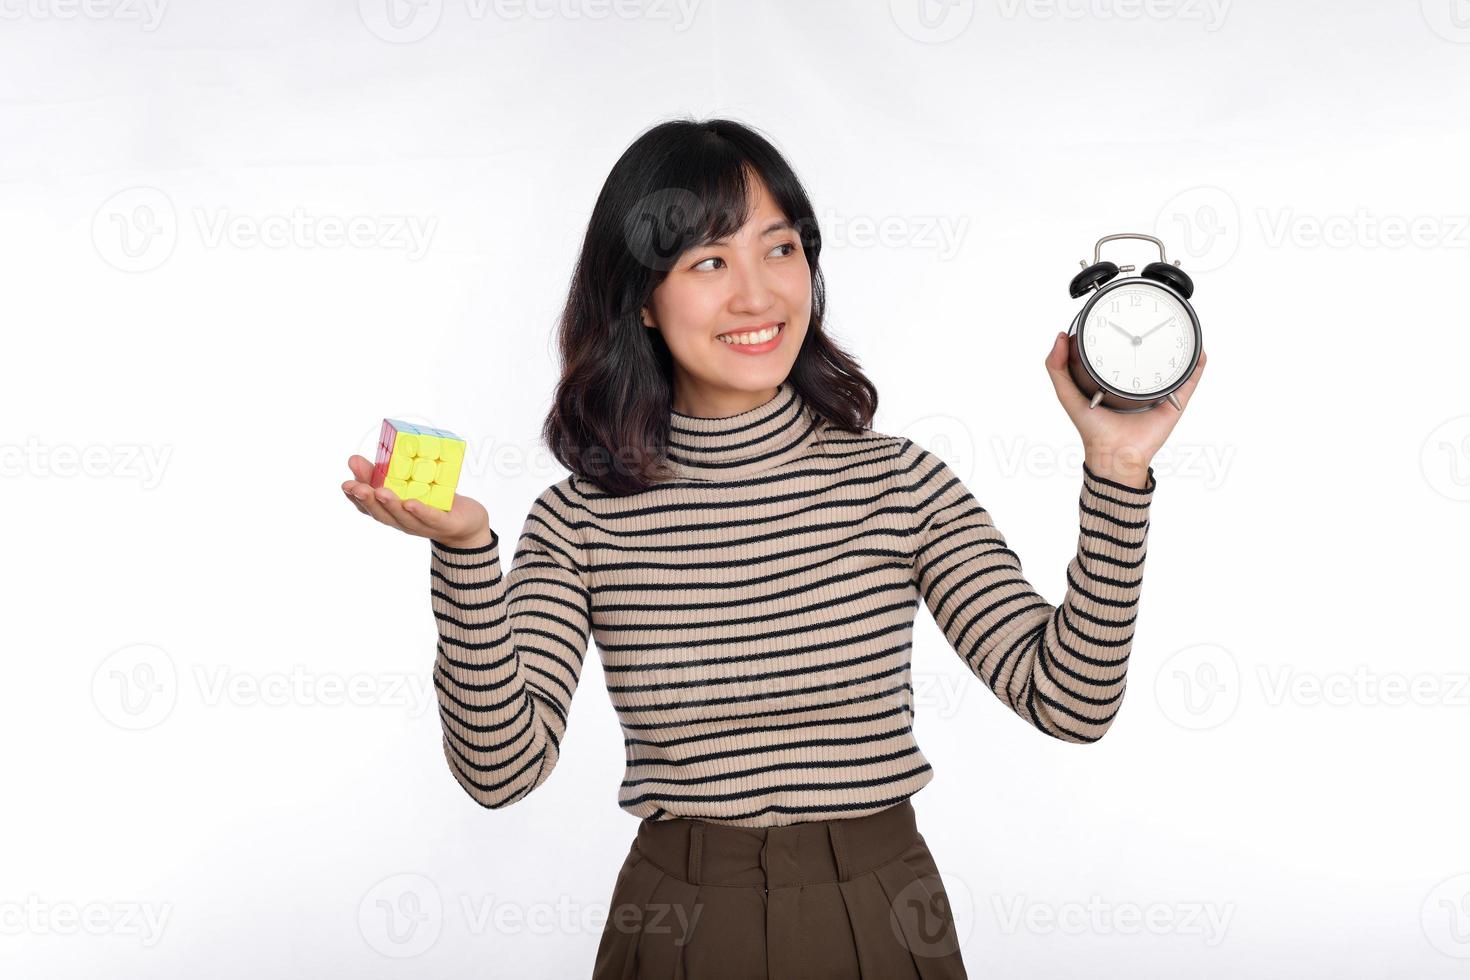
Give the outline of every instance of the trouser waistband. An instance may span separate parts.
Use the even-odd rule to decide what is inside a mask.
[[[912,802],[906,801],[862,817],[807,822],[775,827],[752,828],[687,818],[660,821],[642,820],[634,845],[648,859],[666,873],[695,884],[784,886],[847,880],[887,863],[908,848],[919,834]]]

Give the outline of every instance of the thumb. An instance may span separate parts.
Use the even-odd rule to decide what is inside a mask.
[[[1047,369],[1058,398],[1066,410],[1073,414],[1087,408],[1089,400],[1080,390],[1071,376],[1068,366],[1069,348],[1068,334],[1059,332],[1054,338],[1053,346],[1046,359]]]

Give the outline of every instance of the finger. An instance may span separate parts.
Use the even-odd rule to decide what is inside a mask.
[[[1181,402],[1181,409],[1187,405],[1199,381],[1207,360],[1207,354],[1202,347],[1199,359],[1189,378],[1176,392]]]
[[[381,500],[382,505],[390,518],[405,532],[421,536],[431,534],[432,530],[421,520],[405,509],[405,505],[410,502],[400,499],[389,490],[389,499]],[[427,505],[423,505],[424,509],[428,509]],[[413,501],[416,505],[421,502]]]
[[[358,454],[350,456],[348,462],[349,468],[357,481],[365,484],[370,482],[374,466],[369,460]]]
[[[1068,368],[1069,346],[1065,334],[1059,333],[1054,337],[1053,346],[1046,359],[1045,364],[1057,395],[1066,410],[1074,416],[1088,406],[1089,400],[1082,393],[1071,376]]]
[[[344,495],[356,508],[361,513],[367,514],[368,512],[364,505],[357,499],[352,490],[344,486]]]
[[[396,529],[403,530],[402,526],[389,513],[384,496],[396,498],[392,491],[386,488],[379,488],[372,491],[363,499],[363,503],[372,517],[379,522]]]
[[[421,529],[418,533],[430,537],[438,536],[448,530],[451,524],[450,514],[419,500],[414,499],[403,502],[403,508],[408,520],[415,522]]]

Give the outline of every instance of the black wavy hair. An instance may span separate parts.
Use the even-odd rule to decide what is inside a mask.
[[[636,494],[672,477],[665,457],[673,397],[673,358],[659,331],[643,326],[641,310],[683,252],[735,233],[749,217],[749,182],[757,177],[795,228],[811,271],[812,303],[810,324],[788,378],[817,416],[835,428],[856,432],[869,428],[877,408],[878,391],[852,358],[823,332],[825,297],[819,261],[822,237],[808,196],[789,164],[764,136],[739,122],[718,118],[705,120],[676,119],[659,123],[641,134],[613,165],[594,205],[558,327],[561,375],[541,434],[555,457],[568,469],[614,495]]]

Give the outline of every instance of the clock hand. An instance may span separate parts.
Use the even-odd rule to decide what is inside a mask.
[[[1126,330],[1112,321],[1105,318],[1103,318],[1103,322],[1122,333],[1131,340],[1137,340],[1134,336]]]
[[[1145,338],[1145,337],[1173,321],[1175,317],[1171,317],[1169,318],[1140,335],[1139,339]]]

